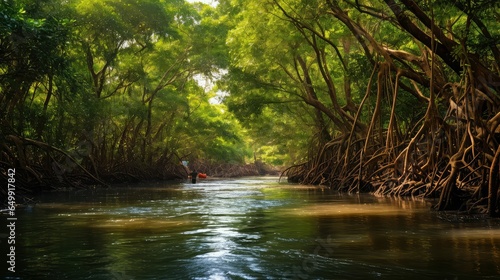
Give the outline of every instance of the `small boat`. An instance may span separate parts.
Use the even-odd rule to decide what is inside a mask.
[[[198,176],[198,178],[207,178],[207,174],[205,173],[199,173]]]

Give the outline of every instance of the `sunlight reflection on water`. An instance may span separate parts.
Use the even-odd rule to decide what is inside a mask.
[[[380,215],[384,216],[393,215],[407,215],[409,210],[398,209],[391,205],[367,204],[360,204],[352,205],[354,204],[328,203],[330,204],[314,205],[306,206],[299,208],[293,208],[288,210],[285,214],[305,216],[340,216],[344,215],[348,216],[355,215]]]
[[[45,195],[31,212],[20,213],[19,248],[20,255],[25,256],[19,263],[22,279],[296,279],[369,279],[373,278],[394,279],[453,279],[458,275],[463,279],[494,279],[500,272],[500,225],[491,221],[478,221],[474,223],[453,223],[441,220],[431,211],[429,202],[404,199],[380,198],[369,195],[342,195],[323,188],[278,183],[276,178],[245,178],[222,180],[206,180],[196,184],[123,186],[91,193]]]

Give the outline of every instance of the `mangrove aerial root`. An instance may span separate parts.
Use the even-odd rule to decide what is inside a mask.
[[[411,129],[403,131],[395,125],[384,127],[378,122],[378,117],[373,117],[366,130],[354,129],[333,139],[319,148],[317,153],[311,155],[307,162],[290,167],[283,172],[282,176],[287,176],[289,181],[307,184],[323,184],[342,191],[353,192],[372,192],[376,195],[426,197],[439,198],[435,208],[439,210],[457,210],[472,213],[487,213],[491,216],[498,216],[500,212],[498,199],[500,164],[500,149],[499,145],[500,127],[500,103],[498,97],[491,88],[483,87],[484,91],[471,87],[468,80],[463,84],[446,85],[440,93],[450,95],[448,100],[439,106],[448,106],[446,114],[440,115],[433,100],[429,100],[427,112],[423,118],[415,123]],[[393,109],[388,119],[397,119]],[[387,83],[380,77],[386,74],[379,75],[378,83]],[[383,90],[380,86],[378,91]]]

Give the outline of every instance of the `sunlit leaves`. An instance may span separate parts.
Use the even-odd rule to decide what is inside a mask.
[[[166,153],[189,154],[203,160],[244,162],[248,155],[243,132],[237,122],[222,105],[211,105],[208,100],[215,94],[199,86],[195,77],[216,78],[229,65],[225,40],[229,22],[212,7],[201,5],[194,6],[182,0],[108,0],[104,1],[84,0],[59,1],[53,0],[27,4],[17,1],[2,2],[0,33],[1,37],[0,71],[2,102],[9,93],[13,101],[18,102],[20,106],[3,102],[2,112],[15,111],[11,118],[21,133],[28,137],[41,138],[59,147],[69,148],[81,137],[82,131],[92,132],[85,138],[94,144],[93,164],[106,169],[115,164],[138,162],[149,164],[166,157]],[[22,89],[25,96],[13,98]]]

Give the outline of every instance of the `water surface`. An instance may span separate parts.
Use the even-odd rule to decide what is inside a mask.
[[[40,197],[40,203],[34,207],[18,211],[16,278],[12,279],[290,279],[497,279],[500,272],[500,226],[496,220],[456,222],[441,219],[437,213],[430,211],[431,202],[376,197],[369,195],[343,195],[325,189],[279,183],[277,178],[262,177],[226,180],[206,180],[194,185],[186,182],[177,184],[155,183],[115,187],[105,190],[50,194]]]

